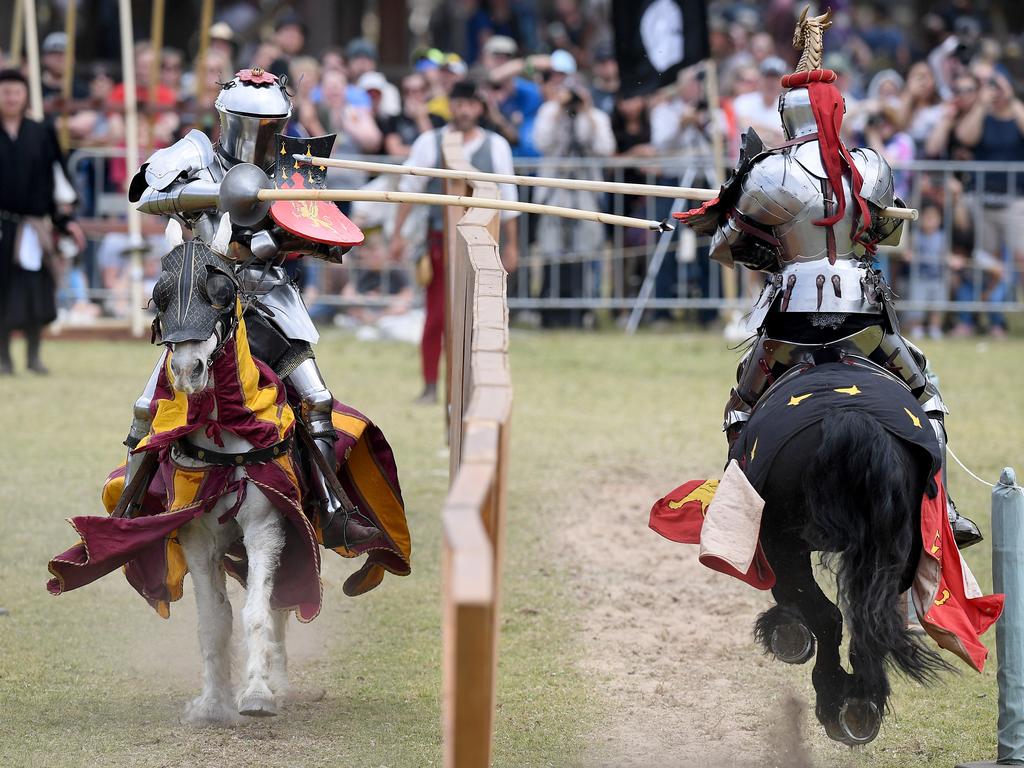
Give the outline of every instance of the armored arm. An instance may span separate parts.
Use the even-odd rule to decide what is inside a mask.
[[[216,153],[209,138],[200,131],[193,129],[175,144],[154,152],[140,168],[129,185],[128,197],[130,202],[139,203],[138,209],[145,213],[182,216],[186,218],[195,218],[192,214],[217,209],[219,193],[219,178]]]
[[[904,201],[894,195],[894,186],[893,173],[887,161],[877,152],[869,148],[858,148],[851,151],[854,162],[862,177],[861,196],[868,202],[872,217],[872,221],[868,236],[871,241],[881,245],[898,245],[902,234],[903,220],[879,215],[882,208],[893,206],[905,207]]]
[[[794,169],[790,168],[791,162],[787,155],[768,154],[754,164],[743,179],[739,198],[729,214],[713,234],[711,246],[711,257],[728,266],[738,262],[753,270],[771,272],[778,271],[779,242],[774,233],[774,228],[789,222],[810,203],[813,196],[806,187],[786,182],[794,178]]]

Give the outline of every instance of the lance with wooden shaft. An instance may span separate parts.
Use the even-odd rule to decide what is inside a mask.
[[[440,194],[360,190],[303,189],[282,189],[270,188],[270,181],[265,172],[253,164],[241,163],[228,170],[215,193],[219,210],[231,214],[231,220],[243,226],[258,223],[266,216],[273,201],[387,202],[480,208],[540,214],[662,232],[674,230],[673,222],[652,220],[563,207],[522,202]]]
[[[719,190],[700,188],[555,178],[501,174],[477,171],[469,172],[454,170],[352,160],[317,157],[295,154],[294,159],[305,164],[364,171],[368,173],[386,173],[448,179],[486,181],[534,187],[545,187],[605,193],[660,197],[698,201],[709,201],[718,196]],[[915,221],[919,218],[917,209],[897,207],[887,207],[880,210],[880,216]]]

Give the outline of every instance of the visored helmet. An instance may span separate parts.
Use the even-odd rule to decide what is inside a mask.
[[[273,162],[274,134],[282,133],[292,113],[291,99],[286,89],[277,76],[260,68],[240,70],[232,80],[224,84],[215,102],[221,125],[220,144],[223,151],[230,159],[265,167]]]

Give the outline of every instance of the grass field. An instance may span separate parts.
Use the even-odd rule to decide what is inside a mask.
[[[325,562],[324,613],[310,625],[293,627],[289,639],[296,698],[283,717],[230,729],[190,729],[176,723],[181,706],[199,687],[191,596],[173,606],[170,622],[159,619],[117,573],[57,600],[45,594],[46,560],[75,541],[64,517],[100,513],[98,494],[104,475],[120,461],[132,404],[156,354],[143,344],[53,343],[44,349],[53,376],[5,380],[0,465],[0,603],[11,613],[0,618],[0,766],[424,766],[440,764],[440,656],[439,511],[448,480],[439,409],[411,406],[419,387],[417,350],[409,346],[361,343],[333,333],[321,341],[317,356],[336,394],[379,422],[395,448],[413,535],[413,575],[402,580],[389,575],[378,590],[353,601],[339,589],[353,565],[336,557]],[[581,578],[559,533],[561,511],[580,504],[583,483],[634,467],[663,480],[665,492],[683,480],[720,472],[723,443],[717,426],[736,360],[717,336],[650,335],[628,340],[617,334],[569,335],[516,335],[513,342],[514,422],[495,766],[608,764],[591,742],[604,724],[624,717],[624,703],[607,696],[605,680],[585,672],[585,660],[602,639],[582,636],[574,594]],[[966,672],[929,693],[900,682],[879,741],[861,752],[838,751],[808,724],[805,732],[818,763],[910,767],[989,757],[994,751],[995,664],[982,675]],[[1020,443],[1024,414],[1017,398],[1024,373],[1024,342],[945,342],[928,348],[953,414],[948,423],[954,449],[979,474],[993,480],[1004,463],[1022,465]],[[988,490],[954,470],[952,488],[962,508],[988,530]],[[746,680],[758,655],[751,642],[749,653],[723,662],[720,674]],[[992,587],[988,546],[968,550],[968,560],[985,589]],[[772,666],[771,676],[810,691],[809,669]],[[593,503],[594,526],[613,511]],[[749,634],[751,617],[742,616],[735,631]],[[696,557],[693,548],[677,548],[677,558]]]

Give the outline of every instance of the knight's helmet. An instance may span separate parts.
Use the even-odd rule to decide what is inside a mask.
[[[795,72],[782,78],[784,90],[779,99],[779,110],[786,138],[791,139],[817,132],[818,128],[811,102],[810,94],[806,86],[810,82],[833,82],[837,77],[832,71],[822,69],[823,51],[823,34],[831,25],[831,10],[820,16],[808,18],[808,8],[805,7],[795,30],[793,41],[794,47],[802,50]],[[845,100],[842,107],[845,113]]]
[[[264,168],[274,162],[275,134],[283,132],[292,112],[292,102],[285,86],[276,75],[258,68],[241,70],[228,82],[224,84],[215,102],[220,118],[221,129],[219,142],[223,152],[229,159],[239,162],[253,163]]]

